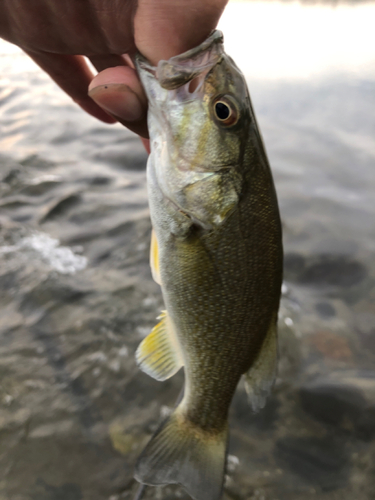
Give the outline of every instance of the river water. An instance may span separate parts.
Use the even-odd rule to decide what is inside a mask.
[[[150,225],[145,183],[146,155],[138,139],[119,125],[104,125],[82,112],[17,48],[0,41],[0,500],[132,500],[138,487],[132,477],[135,460],[163,416],[173,404],[183,382],[182,373],[161,384],[137,370],[134,359],[135,347],[154,325],[162,305],[160,288],[152,281],[148,261]],[[369,500],[375,498],[375,142],[375,46],[373,39],[374,3],[282,3],[276,2],[232,2],[221,20],[227,49],[246,75],[274,173],[284,229],[285,277],[279,323],[280,339],[279,376],[265,410],[253,416],[240,385],[230,411],[231,441],[224,500]],[[189,498],[179,487],[149,488],[144,498],[164,499]]]

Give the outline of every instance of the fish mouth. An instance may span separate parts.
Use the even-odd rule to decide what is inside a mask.
[[[202,44],[179,55],[173,57],[168,60],[161,60],[156,67],[150,64],[148,60],[138,53],[136,57],[139,67],[151,73],[158,81],[160,86],[167,90],[171,90],[176,89],[184,85],[200,75],[201,73],[206,72],[216,65],[223,55],[223,35],[219,30],[215,30],[211,34]]]

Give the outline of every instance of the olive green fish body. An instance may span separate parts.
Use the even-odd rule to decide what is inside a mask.
[[[261,407],[274,378],[277,352],[276,323],[282,276],[281,225],[272,177],[243,76],[223,51],[219,32],[215,32],[206,43],[202,51],[198,48],[152,69],[142,58],[137,63],[150,103],[149,123],[151,142],[151,153],[148,165],[148,188],[152,225],[155,233],[152,254],[154,277],[161,285],[166,308],[162,320],[140,347],[136,355],[141,368],[159,380],[165,380],[183,366],[185,371],[185,391],[183,399],[167,422],[162,425],[141,456],[137,468],[136,477],[147,484],[181,483],[196,500],[216,500],[220,497],[224,474],[228,427],[227,420],[229,406],[240,377],[246,373],[249,393],[254,410]],[[189,79],[199,79],[196,90],[189,89]]]
[[[267,166],[260,163],[256,166],[259,178],[264,173],[257,186],[247,186],[237,209],[219,229],[210,232],[192,225],[185,238],[169,234],[166,240],[160,235],[157,221],[154,226],[158,240],[163,241],[163,245],[159,245],[161,274],[166,307],[174,322],[185,360],[185,374],[190,388],[185,394],[184,409],[190,420],[205,428],[214,429],[226,423],[228,408],[240,376],[249,369],[275,316],[279,303],[281,271],[280,232],[276,202]]]

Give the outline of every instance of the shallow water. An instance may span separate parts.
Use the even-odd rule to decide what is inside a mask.
[[[137,370],[133,354],[140,340],[148,333],[163,305],[159,288],[152,280],[148,263],[150,228],[145,182],[146,156],[138,139],[118,125],[109,127],[84,114],[17,49],[0,41],[0,375],[0,500],[131,500],[138,486],[132,478],[136,457],[177,396],[183,380],[181,374],[161,384]],[[375,12],[375,4],[335,6],[245,2],[230,4],[222,21],[227,49],[246,74],[275,177],[284,228],[285,280],[280,318],[280,365],[275,389],[263,412],[253,416],[240,386],[230,413],[231,437],[225,500],[373,499],[375,495],[375,203],[375,142],[375,46],[370,44],[369,22]],[[146,490],[146,498],[167,499],[188,497],[181,489],[169,487]]]

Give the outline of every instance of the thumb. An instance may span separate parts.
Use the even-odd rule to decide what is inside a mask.
[[[144,138],[148,138],[147,121],[147,100],[136,72],[134,69],[127,66],[121,66],[113,68],[109,68],[96,75],[90,84],[88,93],[91,99],[109,114],[113,116],[130,130]]]

